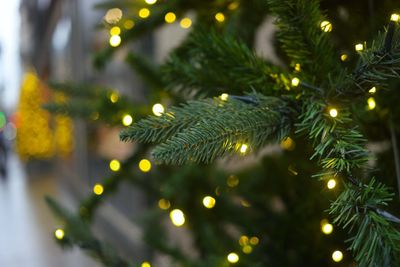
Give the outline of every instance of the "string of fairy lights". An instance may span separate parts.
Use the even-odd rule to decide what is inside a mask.
[[[113,8],[108,10],[103,19],[110,25],[114,25],[109,30],[109,43],[111,47],[118,47],[122,41],[121,37],[122,27],[126,30],[131,30],[135,25],[134,20],[130,19],[122,20],[123,16],[123,11],[118,8]],[[172,224],[177,227],[181,227],[185,225],[187,219],[183,210],[173,207],[171,203],[168,199],[162,198],[158,200],[158,207],[162,210],[169,211],[169,217]],[[249,254],[253,252],[253,247],[258,245],[260,241],[258,237],[254,236],[241,235],[238,241],[244,254]],[[143,19],[148,19],[151,15],[150,6],[156,4],[158,0],[144,0],[149,7],[140,8],[137,13],[138,18]],[[213,209],[217,204],[217,199],[211,195],[206,195],[200,200],[205,209]],[[320,221],[320,231],[325,235],[329,235],[333,233],[334,229],[333,225],[325,218]],[[152,169],[152,164],[149,159],[143,158],[137,164],[138,170],[144,173],[149,173]],[[286,137],[281,141],[280,145],[283,150],[291,151],[295,149],[296,143],[292,138]],[[369,91],[370,95],[367,100],[367,106],[368,110],[374,110],[377,105],[373,96],[377,91],[377,87],[372,87]],[[240,259],[240,254],[236,251],[232,251],[226,254],[226,260],[232,264],[238,263]],[[178,21],[178,17],[172,10],[165,13],[164,19],[166,24],[172,24]],[[103,195],[106,189],[102,183],[95,183],[92,189],[94,195],[98,197]],[[162,116],[166,111],[164,106],[160,103],[157,103],[152,106],[152,111],[155,116]],[[114,159],[109,162],[109,167],[112,172],[120,172],[122,164],[119,160]],[[121,118],[121,122],[123,126],[130,126],[134,121],[133,114],[124,114]],[[182,17],[179,21],[180,28],[189,29],[193,22],[191,18],[187,17]],[[343,260],[344,255],[341,250],[337,249],[332,252],[331,257],[333,261],[338,263]],[[244,156],[249,150],[249,144],[243,143],[235,145],[235,149]],[[333,30],[333,26],[331,22],[325,20],[320,23],[321,30],[328,33]],[[230,175],[227,179],[227,185],[230,187],[235,187],[239,185],[239,180],[235,175]],[[333,190],[337,187],[337,182],[335,178],[328,178],[326,184],[327,190]],[[326,112],[330,117],[335,118],[339,115],[339,110],[335,107],[329,107]],[[61,240],[65,238],[65,233],[63,228],[57,228],[54,233],[56,239]],[[298,87],[305,84],[297,77],[291,78],[291,84],[293,88]],[[217,23],[223,23],[226,19],[225,15],[221,12],[217,12],[214,16]],[[115,103],[119,101],[119,94],[116,92],[112,92],[109,96],[110,102]],[[365,49],[365,44],[359,43],[355,45],[355,51],[359,53]],[[239,6],[239,2],[232,2],[227,9],[234,10]],[[391,21],[398,22],[400,18],[399,14],[391,14]],[[229,101],[229,95],[226,92],[218,97],[224,101]],[[347,61],[349,56],[344,53],[339,56],[341,61]],[[140,266],[143,267],[151,267],[151,263],[147,261],[143,261]],[[301,64],[297,63],[294,67],[295,72],[301,72]],[[243,207],[250,207],[250,204],[243,199],[241,203]],[[215,195],[219,196],[219,188],[216,188]],[[122,21],[123,23],[115,25]]]

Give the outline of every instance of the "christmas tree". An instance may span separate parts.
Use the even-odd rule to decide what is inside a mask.
[[[129,126],[120,133],[121,140],[141,143],[131,157],[121,163],[115,160],[109,163],[114,175],[93,186],[93,193],[82,202],[76,215],[49,198],[49,204],[66,225],[54,233],[61,245],[78,245],[96,257],[106,266],[152,266],[155,259],[126,259],[91,232],[91,223],[101,202],[125,182],[132,183],[146,191],[150,203],[154,203],[143,217],[144,240],[155,251],[167,256],[172,266],[337,266],[338,261],[345,266],[398,266],[400,262],[400,220],[396,215],[395,187],[400,178],[397,144],[398,128],[397,102],[400,71],[400,29],[394,1],[387,1],[373,12],[368,26],[362,15],[350,19],[351,14],[362,14],[360,2],[341,4],[327,2],[324,13],[317,0],[169,1],[112,1],[100,6],[106,8],[105,25],[110,31],[110,46],[96,56],[96,65],[102,67],[119,48],[164,25],[177,22],[190,33],[159,67],[131,50],[126,61],[149,85],[149,102],[170,102],[168,109],[159,103],[153,106],[154,115],[148,116],[151,108],[144,104],[133,103],[111,90],[95,86],[54,83],[53,88],[72,96],[68,102],[47,104],[49,110],[117,124]],[[254,53],[254,41],[258,29],[266,17],[271,15],[275,19],[276,31],[275,35],[279,64],[274,64]],[[163,221],[169,215],[173,225],[180,227],[190,241],[190,248],[175,243]],[[366,41],[354,45],[350,32],[355,26],[356,36]],[[185,16],[188,12],[194,14],[195,20]],[[381,32],[374,31],[379,21]],[[389,148],[383,147],[389,139]]]

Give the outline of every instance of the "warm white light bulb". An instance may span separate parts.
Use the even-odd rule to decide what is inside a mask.
[[[170,218],[172,222],[175,226],[179,227],[183,225],[184,225],[185,221],[185,217],[183,212],[182,211],[178,209],[175,209],[170,212]]]

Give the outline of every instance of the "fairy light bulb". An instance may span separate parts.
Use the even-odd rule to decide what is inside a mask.
[[[118,102],[119,98],[119,94],[117,92],[113,92],[111,93],[109,98],[112,103],[114,103]]]
[[[340,56],[340,60],[344,62],[345,61],[347,61],[348,57],[348,55],[347,54],[343,54]]]
[[[360,43],[355,45],[355,50],[358,51],[362,51],[364,48],[363,44]]]
[[[158,1],[156,0],[145,0],[146,3],[150,5],[152,5],[156,3]]]
[[[225,15],[223,13],[219,12],[215,15],[215,19],[219,22],[221,23],[225,21]]]
[[[327,183],[327,188],[331,190],[335,188],[336,186],[336,180],[334,179],[329,179]]]
[[[185,221],[185,216],[183,212],[179,209],[175,209],[170,212],[170,218],[172,222],[175,226],[179,227],[183,225],[184,225]]]
[[[248,149],[248,145],[246,144],[242,144],[240,147],[240,153],[245,154],[246,153]]]
[[[144,8],[140,9],[138,14],[140,18],[143,18],[144,19],[149,17],[150,15],[150,10],[147,8]]]
[[[162,116],[162,115],[165,111],[165,109],[163,105],[159,103],[155,104],[154,104],[152,108],[152,111],[155,116]]]
[[[244,246],[242,249],[243,253],[248,254],[250,254],[252,251],[252,247],[248,245]]]
[[[130,126],[133,122],[133,117],[131,115],[127,114],[123,116],[122,120],[122,124],[125,126]]]
[[[192,24],[192,20],[189,18],[183,18],[180,23],[180,26],[185,29],[186,29],[190,28]]]
[[[321,231],[326,235],[328,235],[332,233],[333,231],[333,225],[328,222],[329,221],[325,219],[321,221]]]
[[[170,24],[175,22],[176,21],[176,17],[175,13],[171,12],[169,12],[165,15],[165,19],[166,23],[169,23]]]
[[[395,13],[393,15],[392,13],[390,20],[394,22],[398,22],[400,18],[400,15]]]
[[[369,97],[367,101],[369,111],[370,110],[372,110],[376,108],[376,102],[374,98],[373,97]]]
[[[148,262],[143,262],[141,265],[141,267],[151,267],[151,264]]]
[[[375,86],[371,88],[368,92],[371,94],[377,93],[376,92],[377,90]]]
[[[332,253],[332,258],[334,262],[338,262],[342,261],[343,257],[343,253],[341,251],[337,250]]]
[[[322,21],[320,25],[321,30],[325,32],[331,32],[332,30],[332,26],[331,22],[327,21]]]
[[[204,197],[202,202],[205,207],[209,209],[213,208],[215,206],[216,202],[215,198],[214,198],[210,196],[205,196],[207,197]]]
[[[296,77],[294,77],[291,82],[292,86],[295,87],[299,86],[300,82],[300,79]]]
[[[116,26],[115,26],[111,28],[109,32],[111,36],[115,35],[119,35],[121,32],[121,31],[120,27]]]
[[[253,245],[254,246],[259,244],[259,238],[255,236],[254,236],[252,237],[251,237],[249,241],[251,245]]]
[[[54,236],[57,238],[55,239],[62,240],[64,238],[65,234],[64,230],[62,229],[57,229],[56,231],[55,229]]]
[[[140,171],[141,171],[145,173],[150,171],[152,166],[150,161],[146,159],[142,159],[139,163],[139,166],[138,164]]]
[[[94,194],[99,196],[103,194],[104,190],[104,189],[103,185],[102,185],[98,183],[96,183],[93,188],[93,192]]]
[[[220,99],[224,101],[227,101],[229,97],[229,94],[225,93],[224,93],[220,95]]]
[[[227,257],[228,262],[233,263],[237,263],[239,261],[239,257],[237,253],[231,252],[233,253],[229,253]]]
[[[168,210],[170,207],[171,206],[170,201],[166,200],[168,199],[163,199],[163,198],[159,200],[158,203],[159,208],[163,210]]]
[[[109,168],[113,171],[116,172],[120,170],[121,166],[120,162],[118,160],[114,159],[115,160],[111,160],[109,164]]]
[[[297,63],[296,63],[294,68],[296,72],[300,72],[301,70],[301,64]]]
[[[124,28],[128,30],[132,29],[135,25],[134,21],[132,20],[126,20],[124,23]]]
[[[114,47],[118,47],[121,43],[121,41],[122,41],[120,36],[118,35],[112,35],[109,40],[109,42],[110,46]]]
[[[117,22],[122,18],[123,14],[122,10],[118,8],[112,8],[107,11],[105,17],[104,15],[104,19],[107,23],[112,24],[116,23]]]
[[[332,118],[336,118],[338,115],[338,110],[334,108],[332,108],[329,110],[329,114]]]

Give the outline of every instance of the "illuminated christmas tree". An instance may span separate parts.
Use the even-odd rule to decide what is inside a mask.
[[[67,112],[74,115],[108,122],[128,126],[120,135],[122,140],[140,143],[135,153],[124,162],[112,161],[109,165],[114,175],[95,185],[92,194],[81,203],[77,214],[67,211],[51,199],[49,203],[55,212],[66,224],[54,233],[60,243],[67,246],[77,245],[93,254],[106,266],[151,266],[155,259],[125,259],[92,234],[90,227],[94,214],[100,203],[126,181],[144,189],[152,205],[143,220],[144,239],[153,250],[169,257],[172,266],[330,266],[388,266],[399,266],[400,239],[398,205],[393,199],[396,193],[389,186],[396,187],[396,166],[400,165],[397,148],[399,112],[397,106],[400,71],[400,36],[399,15],[393,13],[396,3],[390,0],[369,19],[389,25],[379,33],[366,24],[363,16],[349,16],[367,8],[361,5],[326,3],[327,15],[321,11],[320,2],[315,0],[171,1],[149,1],[109,1],[103,5],[109,8],[104,18],[106,27],[110,33],[109,46],[97,55],[95,64],[101,68],[118,49],[165,24],[178,23],[190,33],[159,67],[130,50],[126,61],[149,83],[149,103],[173,103],[166,108],[160,104],[148,106],[131,102],[112,91],[95,86],[64,84],[55,84],[54,88],[74,96],[69,102],[48,104],[48,110]],[[258,30],[269,14],[276,19],[276,49],[281,63],[273,64],[254,52],[254,41]],[[162,223],[169,216],[172,224],[182,230],[190,241],[191,249],[175,243],[168,236],[169,229]],[[372,149],[374,143],[392,141],[390,149]],[[369,38],[367,42],[357,43],[350,32],[354,24],[357,36]],[[189,98],[182,105],[182,96]]]

